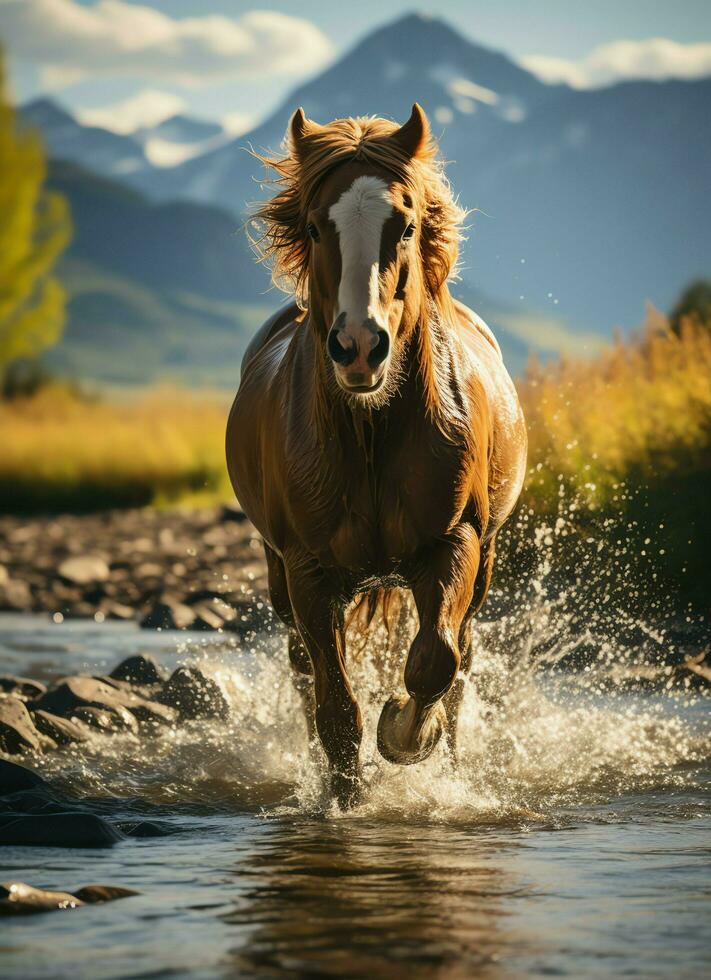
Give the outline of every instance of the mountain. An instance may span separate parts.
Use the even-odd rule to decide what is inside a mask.
[[[51,162],[47,186],[64,194],[70,203],[74,227],[74,237],[58,271],[69,297],[66,329],[58,345],[46,356],[47,363],[57,371],[117,384],[144,383],[163,377],[193,384],[204,383],[233,386],[238,375],[241,356],[256,328],[283,299],[282,294],[268,293],[267,273],[258,274],[245,236],[234,216],[213,207],[187,202],[155,203],[119,182],[99,177],[63,160]]]
[[[154,166],[161,167],[177,166],[185,161],[216,149],[231,140],[221,125],[213,121],[192,118],[182,115],[175,115],[151,127],[142,127],[131,133],[131,137],[143,147],[146,157]]]
[[[641,320],[645,299],[667,309],[689,278],[708,273],[711,231],[704,203],[711,195],[711,128],[707,106],[711,103],[711,80],[621,83],[604,89],[584,91],[544,84],[505,56],[470,42],[440,20],[411,15],[373,32],[329,69],[294,90],[265,122],[243,137],[161,173],[138,175],[149,194],[211,202],[239,213],[261,192],[254,180],[262,170],[243,147],[278,148],[292,110],[302,104],[309,116],[322,123],[339,116],[375,113],[404,121],[415,98],[426,108],[449,164],[448,174],[463,204],[473,209],[469,239],[463,250],[463,278],[467,287],[476,287],[514,311],[515,327],[531,344],[563,343],[569,349],[585,350],[588,335],[609,336],[614,326],[631,327]]]
[[[241,357],[256,328],[268,315],[269,309],[232,301],[219,301],[179,289],[150,286],[87,261],[69,257],[62,260],[58,272],[68,294],[67,325],[60,341],[44,358],[49,367],[57,372],[119,385],[146,384],[160,379],[195,385],[221,386],[234,390],[238,380]]]
[[[180,114],[176,114],[150,127],[141,127],[133,132],[130,137],[144,146],[148,140],[157,138],[176,144],[200,144],[212,139],[225,135],[225,131],[220,124],[210,120],[197,119]]]
[[[141,146],[129,136],[121,135],[98,127],[82,125],[68,112],[50,99],[40,98],[26,104],[20,108],[20,118],[23,124],[37,128],[41,133],[46,147],[51,157],[88,166],[98,174],[130,180],[140,172],[148,173],[153,169]]]
[[[260,293],[268,287],[265,275],[261,281],[254,274],[254,260],[239,219],[215,207],[187,201],[157,203],[119,182],[97,176],[75,165],[60,161],[52,161],[47,186],[67,196],[75,228],[69,255],[159,289],[184,289],[216,299],[237,299],[243,302],[258,302]]]
[[[289,117],[296,107],[302,104],[308,116],[323,123],[342,116],[376,114],[395,119],[405,119],[415,99],[431,113],[436,132],[475,117],[477,125],[471,131],[478,142],[483,142],[489,129],[508,125],[555,92],[505,56],[467,41],[445,22],[413,13],[370,34],[339,61],[312,80],[294,90],[272,115],[251,131],[223,147],[174,169],[160,186],[149,177],[142,186],[161,196],[184,196],[203,201],[221,200],[222,205],[241,213],[255,195],[254,178],[259,168],[243,147],[279,149]]]
[[[291,113],[300,104],[315,121],[326,122],[339,116],[376,113],[404,121],[415,98],[427,109],[461,203],[472,209],[462,255],[462,281],[452,289],[491,322],[514,371],[521,369],[530,350],[545,354],[593,351],[617,324],[627,329],[641,320],[646,299],[665,309],[690,279],[709,273],[711,230],[705,202],[711,197],[710,78],[693,81],[631,82],[588,91],[546,85],[505,56],[467,40],[441,20],[410,15],[374,31],[331,67],[298,87],[252,132],[234,140],[199,121],[178,117],[127,138],[82,125],[45,99],[25,107],[22,116],[42,128],[53,156],[119,179],[102,182],[90,173],[52,166],[52,181],[71,198],[77,229],[72,258],[98,265],[102,271],[162,295],[185,290],[206,300],[276,307],[282,295],[268,290],[268,274],[254,265],[242,228],[247,202],[270,192],[254,181],[263,172],[244,147],[278,149]],[[186,152],[180,165],[155,168],[146,156],[147,147],[163,144]]]

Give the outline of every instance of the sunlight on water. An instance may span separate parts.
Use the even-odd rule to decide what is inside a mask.
[[[537,567],[516,596],[507,596],[507,612],[475,625],[475,661],[461,712],[458,762],[450,758],[443,740],[427,762],[404,768],[385,763],[376,750],[375,735],[380,706],[394,690],[401,689],[405,653],[414,629],[413,614],[403,612],[389,639],[382,622],[373,626],[364,645],[361,635],[350,636],[350,670],[366,724],[361,754],[366,788],[362,803],[345,818],[518,825],[562,820],[571,808],[590,806],[618,795],[663,787],[683,787],[696,763],[710,754],[711,742],[697,696],[690,689],[643,696],[610,685],[608,667],[625,659],[654,658],[665,632],[634,621],[635,643],[630,643],[630,621],[622,606],[587,597],[584,587],[561,589],[553,584],[555,529],[544,529],[538,535]],[[93,796],[138,797],[158,803],[179,803],[289,815],[326,813],[331,817],[344,817],[325,795],[323,758],[319,745],[308,746],[300,699],[292,687],[284,637],[265,634],[244,647],[225,638],[201,648],[180,640],[179,649],[183,662],[197,662],[218,681],[232,705],[230,722],[193,722],[146,743],[131,736],[99,738],[42,762],[70,786]],[[584,667],[572,672],[541,670],[580,652],[582,637],[586,649]],[[598,547],[592,547],[599,571],[603,567]]]

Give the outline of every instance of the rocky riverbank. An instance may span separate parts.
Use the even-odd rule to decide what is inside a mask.
[[[260,537],[239,508],[227,506],[192,511],[122,510],[82,516],[64,515],[40,518],[0,517],[0,611],[47,612],[58,621],[71,617],[92,617],[99,622],[109,619],[135,620],[147,628],[251,631],[268,617],[266,566]]]

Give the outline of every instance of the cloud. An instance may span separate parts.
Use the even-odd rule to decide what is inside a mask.
[[[117,0],[101,0],[90,8],[71,0],[0,0],[0,36],[12,57],[39,65],[45,81],[59,87],[88,76],[142,76],[193,87],[239,78],[251,78],[300,73],[320,67],[331,55],[331,44],[324,34],[310,21],[273,11],[250,11],[237,19],[213,14],[176,20],[158,10]]]
[[[223,127],[228,134],[233,137],[237,137],[248,131],[255,123],[255,117],[251,114],[237,111],[233,111],[222,116],[221,121]]]
[[[521,63],[545,82],[564,82],[577,89],[594,88],[625,80],[641,78],[655,80],[670,78],[691,79],[711,75],[711,43],[706,42],[683,44],[663,37],[637,41],[616,41],[600,46],[578,61],[553,57],[532,55],[521,59]]]
[[[78,110],[75,115],[84,124],[99,127],[121,133],[130,133],[143,126],[150,127],[158,124],[185,109],[185,101],[177,95],[159,90],[146,89],[122,101],[102,107]]]

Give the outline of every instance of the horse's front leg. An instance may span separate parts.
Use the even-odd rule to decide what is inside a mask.
[[[297,629],[313,665],[316,727],[329,764],[331,792],[342,807],[350,807],[358,801],[360,787],[359,750],[362,734],[362,717],[347,675],[345,661],[344,601],[329,587],[326,574],[308,561],[286,561],[289,594]]]
[[[457,676],[462,658],[460,647],[461,628],[470,608],[480,560],[480,548],[478,536],[470,524],[462,524],[434,548],[423,564],[412,587],[419,618],[419,629],[408,654],[404,675],[407,697],[394,696],[383,706],[378,727],[378,748],[383,757],[394,763],[410,764],[425,760],[436,746],[447,720],[442,698],[451,690]]]

